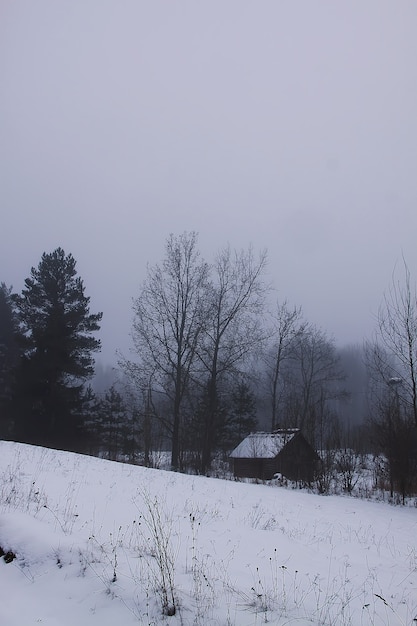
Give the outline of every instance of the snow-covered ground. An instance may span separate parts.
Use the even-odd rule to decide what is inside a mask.
[[[0,546],[13,560],[0,559],[0,625],[5,626],[73,626],[190,625],[243,626],[268,624],[303,626],[309,624],[411,626],[417,617],[417,509],[336,496],[324,497],[295,490],[191,476],[111,462],[95,458],[9,442],[0,442]]]

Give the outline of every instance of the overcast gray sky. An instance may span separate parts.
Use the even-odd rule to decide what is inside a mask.
[[[199,231],[201,252],[209,259],[226,243],[237,249],[251,243],[255,249],[269,249],[269,275],[280,298],[302,307],[308,320],[321,327],[340,344],[360,342],[372,332],[376,312],[395,265],[404,254],[413,276],[417,278],[417,8],[416,0],[212,0],[208,1],[108,0],[5,0],[0,5],[0,196],[1,218],[0,280],[20,291],[32,265],[37,265],[42,254],[60,246],[74,255],[94,312],[102,310],[103,362],[112,361],[116,349],[128,352],[132,302],[146,273],[146,264],[161,260],[169,232]]]

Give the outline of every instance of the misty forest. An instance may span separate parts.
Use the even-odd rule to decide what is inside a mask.
[[[201,256],[195,231],[168,236],[160,263],[147,266],[146,277],[132,300],[131,353],[118,355],[118,368],[97,366],[95,360],[100,350],[99,330],[103,313],[90,311],[90,301],[72,255],[59,248],[42,256],[38,265],[31,269],[20,294],[3,282],[0,288],[0,438],[77,452],[158,468],[168,457],[170,469],[183,472],[227,476],[229,454],[250,432],[298,428],[321,457],[313,481],[303,486],[321,493],[353,492],[362,468],[371,469],[373,489],[400,503],[417,492],[417,298],[409,267],[404,259],[401,272],[387,288],[375,321],[375,334],[362,345],[339,347],[334,338],[305,318],[301,306],[276,297],[266,278],[267,252],[252,249],[236,250],[227,245],[208,261]]]

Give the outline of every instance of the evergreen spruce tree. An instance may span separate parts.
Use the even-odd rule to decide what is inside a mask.
[[[0,285],[0,437],[4,438],[9,436],[11,427],[11,402],[14,377],[19,355],[19,350],[16,338],[17,326],[17,320],[11,292],[11,288],[2,283]]]
[[[244,438],[256,429],[257,424],[255,395],[249,385],[244,381],[240,380],[234,389],[231,398],[231,407],[223,426],[223,430],[220,441],[221,447],[225,450],[231,450]]]
[[[99,420],[98,424],[99,434],[102,451],[109,460],[116,460],[125,452],[125,441],[128,436],[128,413],[127,408],[120,392],[116,388],[113,384],[105,394],[104,398],[99,405]]]
[[[100,341],[91,335],[99,330],[102,313],[89,314],[89,298],[85,296],[83,282],[76,272],[76,263],[71,254],[67,255],[60,247],[53,252],[43,254],[37,269],[32,267],[30,277],[25,280],[25,287],[20,296],[15,296],[22,344],[22,355],[17,373],[16,400],[16,435],[23,440],[66,448],[76,447],[82,420],[85,382],[94,374],[94,360],[92,353],[100,349]]]

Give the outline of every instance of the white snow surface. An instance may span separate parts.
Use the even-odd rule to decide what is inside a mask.
[[[0,626],[82,626],[185,625],[248,626],[266,624],[286,625],[412,625],[417,615],[417,509],[339,496],[320,496],[272,485],[259,485],[186,475],[111,462],[96,458],[10,442],[0,442],[0,547],[17,555],[11,564],[0,558]],[[172,617],[163,613],[163,588],[173,588],[176,613]]]
[[[299,432],[297,428],[292,431],[280,432],[275,433],[259,432],[250,434],[233,450],[230,456],[232,458],[275,458],[284,447]]]

